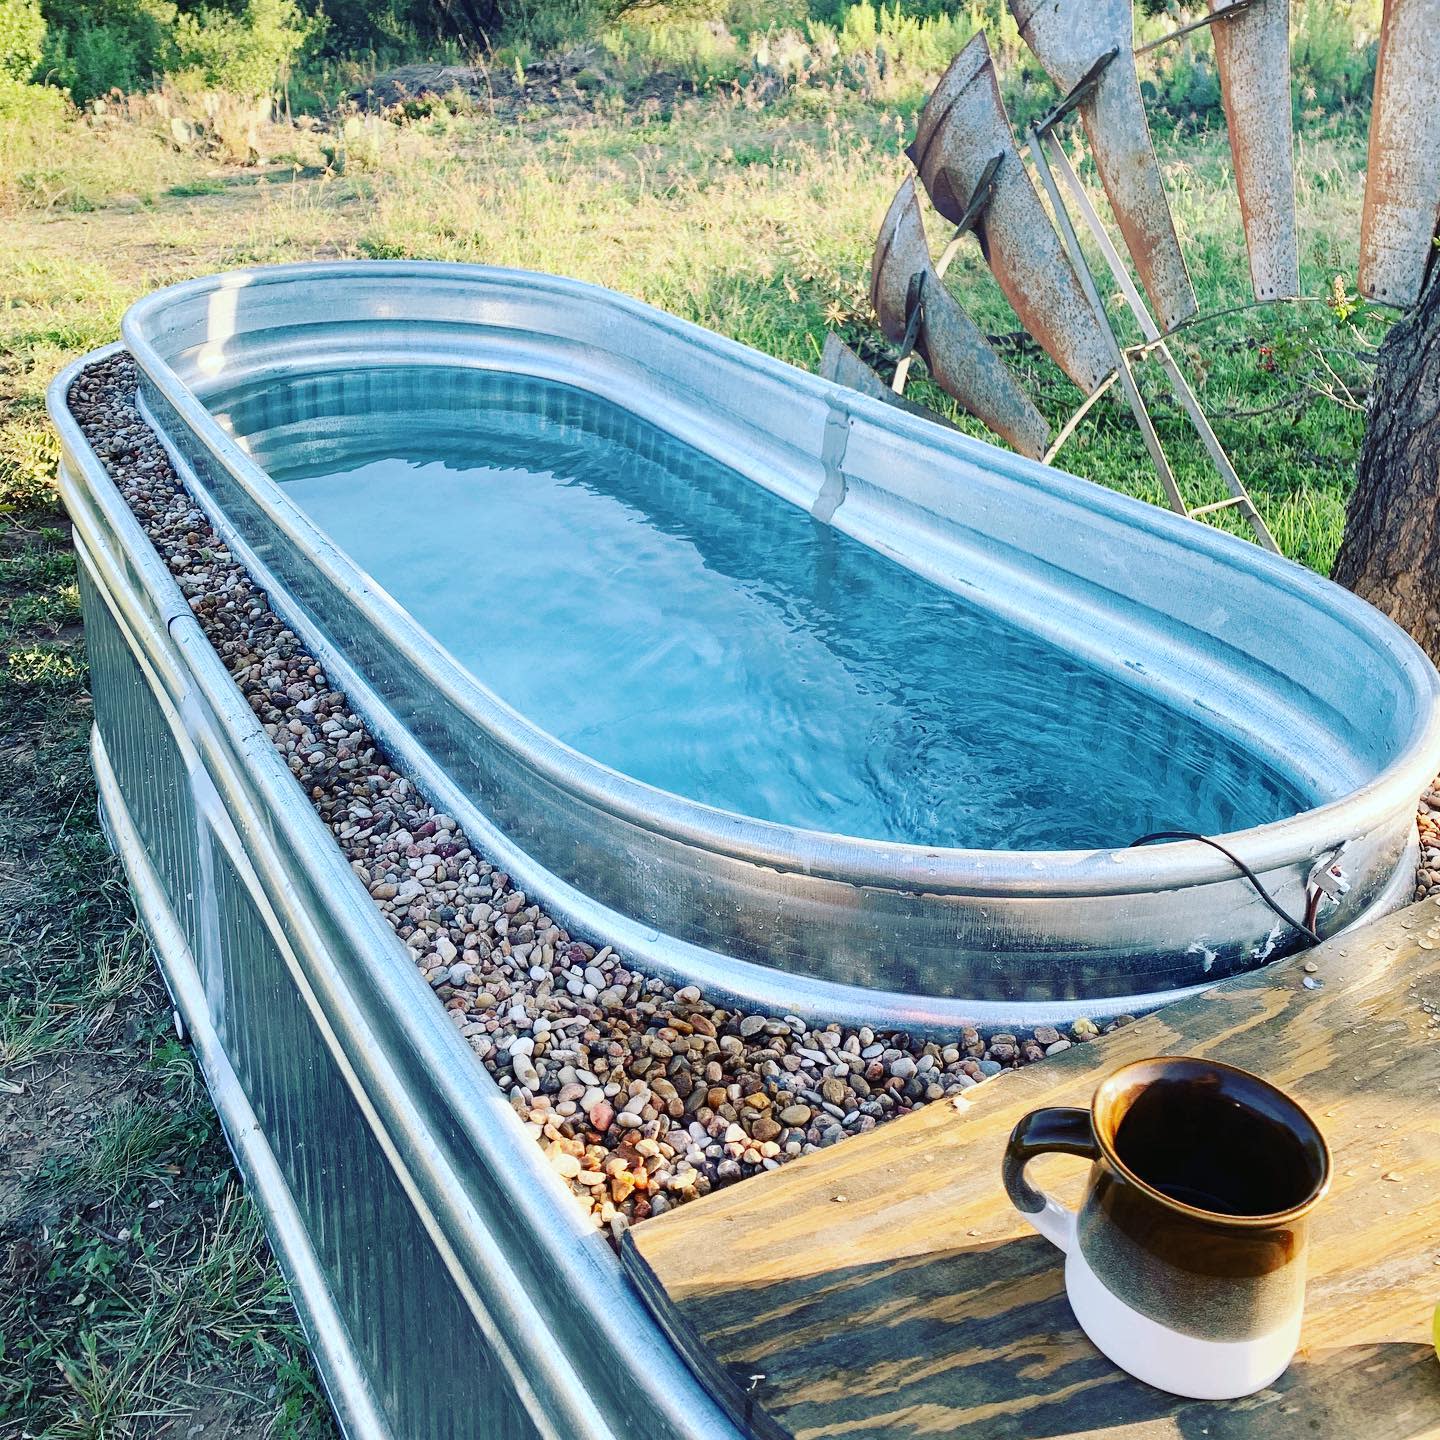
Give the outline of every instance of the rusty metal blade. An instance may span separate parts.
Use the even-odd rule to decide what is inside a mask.
[[[819,372],[821,376],[872,398],[880,399],[904,411],[951,429],[955,428],[951,421],[928,407],[895,392],[878,374],[833,332],[826,335]]]
[[[959,226],[964,219],[967,203],[997,156],[990,198],[974,225],[985,258],[1022,324],[1084,393],[1092,393],[1114,369],[1096,314],[1086,297],[1020,157],[1002,101],[986,35],[981,31],[959,52],[930,97],[919,118],[915,140],[907,151],[938,213]]]
[[[1368,298],[1406,308],[1418,300],[1433,253],[1432,241],[1440,218],[1440,94],[1436,91],[1440,69],[1440,0],[1386,0],[1380,37],[1369,142],[1368,173],[1361,228],[1359,287]]]
[[[871,300],[885,336],[893,342],[903,342],[913,315],[911,279],[922,275],[920,302],[924,309],[914,342],[937,384],[1019,452],[1035,459],[1043,455],[1049,440],[1048,425],[988,341],[944,287],[932,264],[914,181],[904,181],[881,226],[872,264]]]
[[[1289,0],[1255,0],[1229,17],[1223,16],[1234,0],[1209,0],[1210,12],[1222,16],[1211,27],[1245,233],[1254,295],[1259,302],[1299,295],[1299,280],[1292,150],[1289,43]]]
[[[1007,0],[1024,39],[1057,86],[1068,94],[1087,74],[1096,61],[1112,48],[1119,52],[1078,107],[1102,183],[1142,283],[1166,331],[1197,311],[1196,300],[1174,227],[1145,116],[1132,54],[1133,30],[1130,0]]]

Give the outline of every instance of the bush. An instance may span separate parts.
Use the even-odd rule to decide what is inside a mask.
[[[26,82],[31,78],[42,57],[46,28],[46,23],[36,0],[0,0],[0,77],[15,82]]]
[[[747,62],[735,35],[724,23],[690,20],[651,25],[635,23],[623,23],[604,32],[601,42],[611,57],[622,64],[637,64],[648,69],[670,71],[684,75],[697,89],[716,82],[735,79]]]
[[[149,87],[168,71],[174,60],[173,28],[176,20],[176,7],[167,0],[92,0],[83,7],[51,0],[46,16],[50,22],[42,65],[44,79],[68,89],[75,102],[82,105],[113,91],[132,93]]]
[[[1317,116],[1368,101],[1373,84],[1381,0],[1307,0],[1291,9],[1291,84],[1298,118]],[[1171,123],[1192,125],[1218,122],[1223,112],[1211,37],[1201,34],[1158,49],[1146,58],[1141,70],[1146,101]],[[1199,6],[1181,7],[1157,0],[1143,6],[1144,16],[1137,14],[1137,42],[1153,41],[1199,13]]]
[[[1379,24],[1379,0],[1310,0],[1295,9],[1292,38],[1292,81],[1302,108],[1319,102],[1322,109],[1368,100],[1373,87]]]
[[[870,0],[858,0],[837,10],[834,24],[814,17],[805,23],[803,34],[794,28],[773,28],[750,38],[753,69],[758,77],[783,86],[841,86],[874,98],[917,99],[928,89],[989,14],[979,2],[951,13],[927,16],[896,1],[876,7]],[[991,47],[1006,59],[1010,37],[998,21]]]
[[[196,80],[204,87],[249,96],[268,95],[282,86],[293,62],[318,31],[320,23],[303,16],[294,0],[247,0],[239,14],[206,8],[180,16],[175,30],[180,81]]]
[[[50,86],[30,84],[0,72],[0,121],[12,122],[22,119],[33,119],[48,127],[58,125],[67,116],[68,108],[64,93]],[[5,187],[0,183],[0,194]]]
[[[432,7],[424,0],[328,0],[323,9],[327,21],[322,50],[331,57],[350,58],[364,52],[387,58],[413,54],[420,50],[422,41],[433,39],[436,28]]]
[[[535,52],[543,54],[593,39],[633,6],[608,0],[505,0],[498,8],[499,27],[508,42],[521,42]],[[477,42],[485,37],[475,36]]]

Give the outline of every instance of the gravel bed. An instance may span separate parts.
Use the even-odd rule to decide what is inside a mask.
[[[177,581],[211,642],[437,999],[596,1224],[617,1239],[627,1225],[971,1087],[989,1076],[1060,1051],[1100,1033],[1091,1021],[1013,1034],[961,1029],[948,1045],[870,1029],[807,1024],[796,1017],[731,1011],[707,1001],[700,990],[645,975],[612,950],[571,935],[472,847],[453,818],[437,811],[394,769],[356,715],[211,528],[135,407],[136,368],[123,353],[86,369],[69,392],[71,411]],[[1416,897],[1440,890],[1440,793],[1420,807],[1425,856]]]
[[[1440,775],[1418,804],[1418,819],[1421,853],[1414,899],[1419,900],[1432,895],[1440,895]]]

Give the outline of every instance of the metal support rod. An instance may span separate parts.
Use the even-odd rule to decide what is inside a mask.
[[[1098,82],[1105,69],[1117,58],[1119,51],[1113,48],[1100,56],[1087,72],[1067,95],[1033,127],[1033,133],[1048,134],[1059,122],[1082,102]],[[1174,30],[1132,51],[1132,57],[1137,58],[1196,31],[1207,28],[1222,20],[1228,19],[1250,8],[1258,0],[1232,0],[1231,4]],[[1026,150],[1022,149],[1021,158],[1025,158]]]
[[[1234,498],[1241,504],[1261,546],[1277,554],[1281,552],[1219,440],[1187,380],[1161,336],[1161,332],[1139,292],[1060,143],[1052,133],[1045,136],[1055,166],[1074,199],[1084,221],[1100,247],[1109,268],[1149,347],[1153,348],[1175,392],[1219,474]],[[1032,145],[1032,157],[1038,154],[1039,147]]]
[[[1134,315],[1144,337],[1147,348],[1160,341],[1160,330],[1150,313],[1118,251],[1057,137],[1047,133],[1046,139],[1057,170],[1074,198],[1082,218],[1096,241],[1128,306]]]
[[[1209,27],[1219,21],[1228,19],[1252,6],[1257,0],[1232,0],[1231,4],[1221,9],[1180,27],[1134,50],[1134,56],[1139,57],[1194,32]]]
[[[1002,151],[994,156],[986,165],[949,242],[934,267],[938,277],[942,277],[954,258],[965,235],[974,230],[994,194],[995,178],[1006,154]]]
[[[1222,319],[1260,309],[1291,305],[1330,305],[1330,300],[1324,296],[1278,296],[1272,299],[1245,302],[1198,313],[1179,322],[1167,330],[1161,332],[1158,339],[1164,341],[1184,332],[1210,325]],[[1147,354],[1152,347],[1152,342],[1147,341],[1126,348],[1133,355]]]
[[[962,232],[957,232],[947,244],[934,266],[937,276],[943,278],[959,250],[964,237]]]
[[[966,234],[974,229],[994,192],[995,176],[1005,155],[1001,152],[988,162],[971,196],[961,220],[934,267],[937,279],[941,279],[953,261]],[[902,354],[891,382],[893,393],[903,394],[913,357],[913,345]]]
[[[1065,96],[1036,124],[1031,133],[1046,135],[1063,119],[1080,105],[1098,85],[1101,78],[1120,53],[1118,47],[1112,47],[1098,58]]]
[[[892,378],[891,389],[897,395],[902,395],[917,347],[921,329],[923,325],[924,287],[925,276],[922,271],[910,276],[906,300],[907,322],[897,366]]]
[[[1211,513],[1223,510],[1244,504],[1244,498],[1240,496],[1230,496],[1225,499],[1209,503],[1196,507],[1189,512],[1192,519]]]
[[[1058,453],[1096,402],[1107,392],[1119,376],[1119,370],[1111,372],[1084,400],[1064,424],[1043,457],[1044,463],[1052,463]]]
[[[1186,505],[1136,383],[1127,358],[1115,334],[1067,209],[1060,194],[1036,131],[1031,129],[1028,136],[1030,153],[1052,205],[1061,237],[1087,298],[1097,313],[1119,379],[1146,446],[1173,510],[1183,516],[1189,515]]]

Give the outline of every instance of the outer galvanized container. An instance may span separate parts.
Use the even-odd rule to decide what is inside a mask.
[[[121,859],[240,1166],[258,1201],[345,1434],[401,1440],[739,1438],[636,1299],[606,1243],[588,1224],[501,1093],[450,1024],[215,655],[179,590],[65,408],[75,373],[98,354],[64,372],[51,387],[51,409],[63,443],[60,487],[75,528],[95,712],[92,752],[106,828]]]
[[[1348,838],[1357,888],[1345,917],[1401,897],[1408,886],[1414,796],[1438,764],[1435,673],[1400,632],[1348,595],[1242,544],[948,432],[589,286],[471,267],[375,264],[282,268],[184,285],[141,304],[126,321],[127,341],[146,372],[145,399],[215,523],[395,759],[554,915],[652,967],[771,1008],[945,1027],[963,1013],[1027,1018],[1063,1012],[1095,977],[1120,978],[1091,1012],[1165,1000],[1177,947],[1200,921],[1252,939],[1271,923],[1221,860],[1195,846],[1090,854],[1018,855],[939,852],[789,831],[700,808],[601,770],[506,713],[327,542],[213,424],[188,382],[396,359],[489,365],[566,380],[614,397],[796,503],[832,511],[837,526],[1035,629],[1067,632],[1101,664],[1143,666],[1151,683],[1174,690],[1210,680],[1217,728],[1263,716],[1272,755],[1315,775],[1332,768],[1343,798],[1298,819],[1231,839],[1290,904],[1313,856]],[[416,1440],[445,1437],[735,1437],[737,1433],[665,1339],[496,1086],[446,1019],[205,638],[186,601],[67,411],[69,384],[96,353],[55,380],[49,402],[62,442],[61,490],[75,526],[95,702],[93,755],[104,815],[242,1169],[254,1189],[346,1433]],[[1017,992],[988,1004],[956,997],[987,976]]]
[[[257,269],[188,282],[143,299],[125,318],[124,337],[143,373],[142,399],[216,526],[407,773],[494,859],[573,930],[612,944],[644,966],[754,1006],[843,1021],[945,1030],[964,1020],[1022,1023],[1143,1008],[1282,951],[1294,941],[1225,857],[1198,843],[1064,853],[945,850],[816,833],[717,811],[624,777],[557,742],[480,685],[310,522],[208,414],[205,396],[315,370],[343,371],[362,387],[386,364],[455,364],[548,377],[607,397],[920,574],[1230,734],[1325,803],[1294,818],[1224,838],[1296,915],[1313,862],[1345,841],[1352,889],[1328,929],[1407,897],[1414,854],[1414,800],[1440,766],[1437,674],[1407,635],[1347,592],[1249,544],[915,418],[598,287],[524,272],[413,262],[352,262]]]

